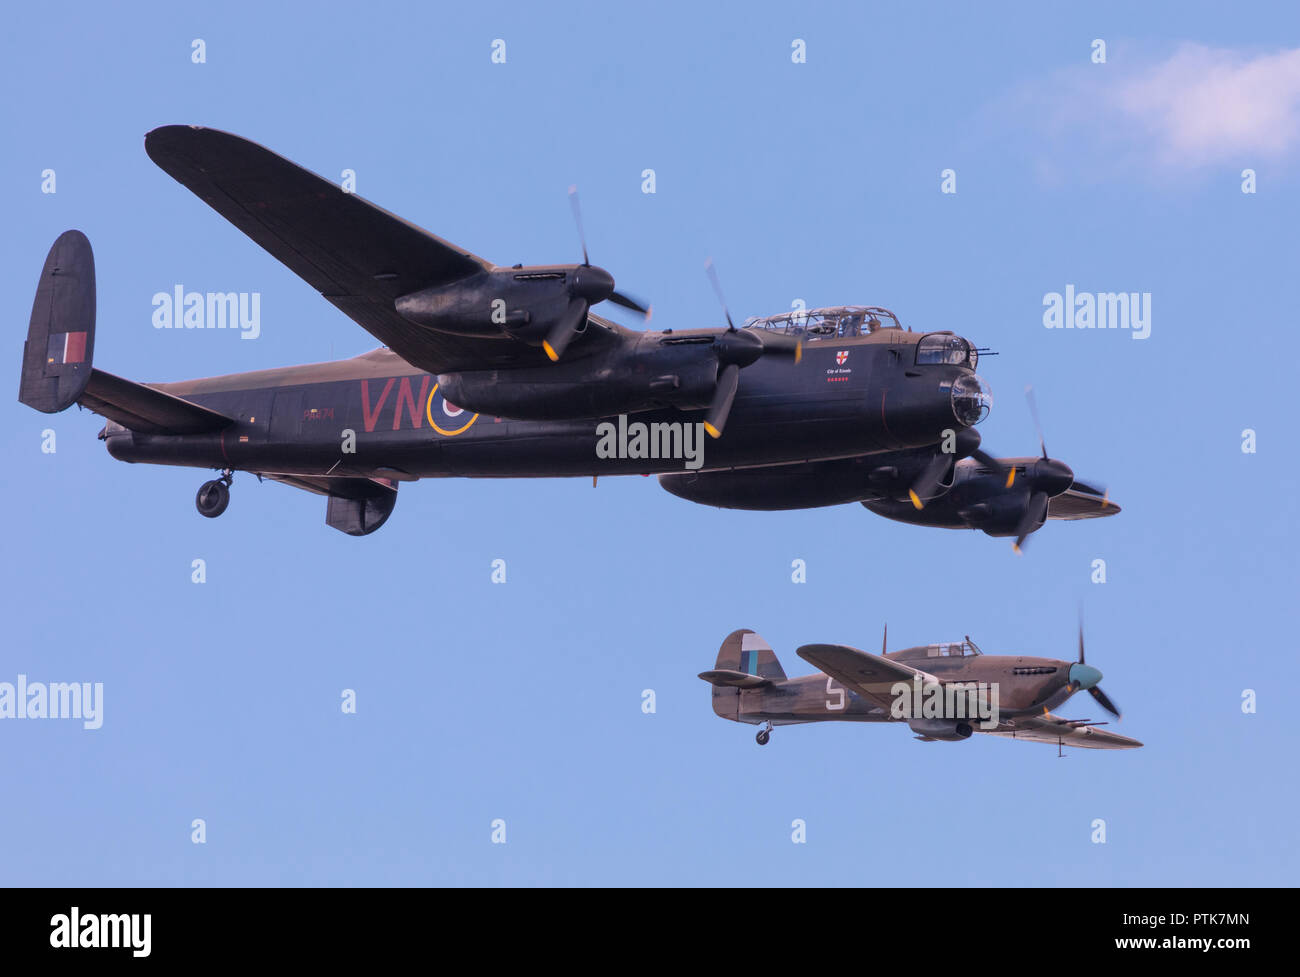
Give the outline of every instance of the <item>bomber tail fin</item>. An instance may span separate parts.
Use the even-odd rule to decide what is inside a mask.
[[[191,434],[220,430],[232,423],[232,418],[152,387],[96,370],[92,366],[96,317],[96,290],[93,251],[84,233],[72,229],[61,234],[49,251],[38,284],[24,350],[18,400],[44,413],[57,413],[76,403],[141,434]]]
[[[48,252],[37,288],[24,349],[19,398],[22,403],[44,413],[56,413],[69,407],[81,397],[91,377],[94,341],[96,305],[94,260],[89,240],[79,230],[69,230],[60,235]]]

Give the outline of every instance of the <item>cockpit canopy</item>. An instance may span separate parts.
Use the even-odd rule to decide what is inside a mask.
[[[768,317],[751,317],[742,324],[746,328],[758,328],[800,335],[812,340],[868,335],[882,328],[903,329],[895,313],[881,307],[853,306],[840,306],[806,310],[799,310]]]
[[[974,642],[967,636],[962,642],[952,643],[941,643],[909,648],[890,656],[900,659],[918,659],[940,657],[961,657],[978,656],[983,653]]]
[[[916,365],[937,364],[963,366],[975,370],[978,360],[977,350],[967,340],[948,331],[927,334],[917,343]]]

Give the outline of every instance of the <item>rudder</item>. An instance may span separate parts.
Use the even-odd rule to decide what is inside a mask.
[[[732,670],[774,681],[784,681],[787,677],[772,648],[760,634],[748,629],[739,629],[729,634],[720,647],[715,666],[719,670]]]
[[[94,261],[90,242],[80,230],[69,230],[61,234],[51,247],[42,270],[33,306],[24,350],[19,395],[20,402],[45,413],[56,413],[69,407],[82,396],[92,373],[96,304]]]
[[[740,704],[742,691],[770,687],[772,683],[784,681],[786,676],[772,648],[759,634],[747,629],[733,631],[725,640],[719,650],[714,669],[700,674],[700,678],[712,685],[712,708],[718,716],[735,721],[751,721],[740,719]]]

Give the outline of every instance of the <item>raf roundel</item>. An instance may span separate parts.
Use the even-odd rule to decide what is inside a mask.
[[[431,428],[441,435],[453,437],[462,433],[474,424],[480,414],[475,413],[462,423],[461,419],[466,413],[465,409],[455,406],[439,395],[439,385],[435,384],[430,394],[426,407],[426,415]],[[440,425],[435,418],[440,416],[447,424],[446,428]]]

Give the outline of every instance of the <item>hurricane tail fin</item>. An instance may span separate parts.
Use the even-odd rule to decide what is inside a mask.
[[[701,673],[699,677],[713,686],[712,702],[715,713],[724,718],[738,720],[741,691],[763,688],[785,680],[786,676],[772,648],[759,634],[747,629],[740,629],[729,634],[720,647],[714,669]]]

